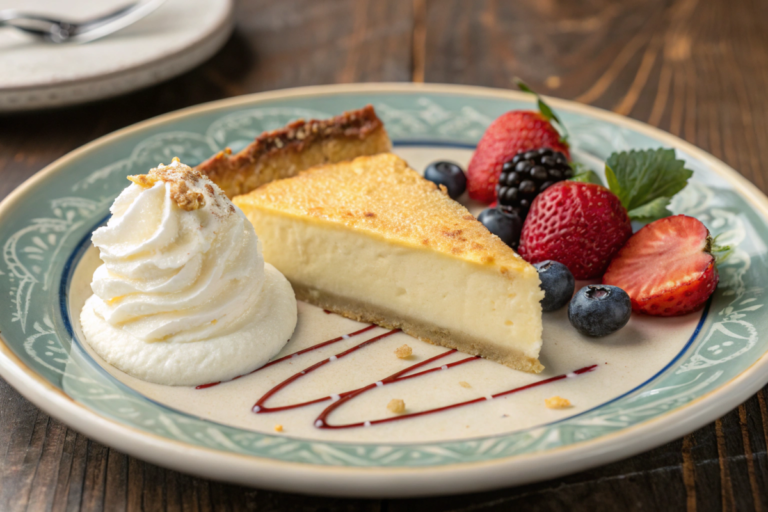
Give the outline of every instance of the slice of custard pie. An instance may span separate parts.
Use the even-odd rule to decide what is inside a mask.
[[[195,168],[214,182],[231,198],[239,194],[244,194],[270,181],[294,176],[299,172],[313,166],[350,160],[358,156],[371,155],[390,151],[391,144],[385,128],[372,106],[368,105],[361,109],[347,112],[326,120],[299,120],[277,130],[263,133],[239,153],[233,155],[229,149],[218,153]]]
[[[540,302],[543,297],[536,270],[481,224],[468,210],[407,166],[401,158],[388,153],[312,168],[293,178],[275,181],[234,199],[254,226],[263,244],[263,256],[290,280],[297,298],[353,319],[399,329],[419,339],[505,364],[511,368],[538,373],[543,369],[538,357],[542,341],[542,313]]]

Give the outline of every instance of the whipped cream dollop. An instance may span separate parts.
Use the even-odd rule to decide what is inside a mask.
[[[92,241],[104,263],[94,273],[92,284],[93,295],[86,303],[80,318],[86,339],[99,355],[125,372],[143,379],[164,384],[189,385],[232,378],[264,364],[284,346],[296,325],[296,304],[292,289],[283,276],[263,261],[260,242],[250,223],[217,186],[199,172],[175,160],[168,166],[161,165],[145,175],[128,177],[133,183],[120,194],[111,207],[112,216],[107,224],[93,232]]]

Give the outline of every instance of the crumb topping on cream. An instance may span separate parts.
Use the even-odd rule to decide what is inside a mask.
[[[170,192],[170,197],[179,208],[186,211],[193,211],[204,207],[206,203],[206,196],[214,200],[216,204],[225,214],[235,212],[231,204],[222,208],[222,201],[217,195],[224,195],[222,191],[214,184],[205,178],[201,172],[180,162],[179,157],[174,157],[170,165],[161,164],[157,167],[150,170],[148,174],[127,176],[128,180],[145,189],[151,188],[158,182],[169,184]]]

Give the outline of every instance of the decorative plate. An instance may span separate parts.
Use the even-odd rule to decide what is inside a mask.
[[[195,107],[149,120],[102,138],[58,160],[29,180],[0,204],[0,292],[8,299],[0,305],[0,374],[38,406],[87,435],[137,457],[197,475],[279,490],[346,496],[408,496],[470,492],[550,478],[639,453],[694,430],[742,402],[768,381],[768,336],[768,319],[763,310],[768,292],[768,199],[742,177],[717,159],[671,135],[614,114],[570,102],[550,100],[570,130],[575,159],[597,170],[611,151],[663,146],[672,147],[695,173],[688,187],[674,199],[673,210],[697,217],[735,251],[720,268],[722,282],[704,310],[684,317],[663,319],[637,315],[618,333],[594,342],[581,337],[569,326],[564,311],[544,316],[543,374],[533,376],[479,359],[460,365],[460,353],[438,358],[443,349],[376,327],[371,328],[301,303],[299,326],[281,357],[330,339],[335,342],[230,382],[198,389],[159,386],[138,381],[103,363],[83,342],[78,319],[99,254],[90,246],[90,233],[105,221],[111,202],[128,183],[125,175],[141,173],[176,156],[192,166],[228,145],[238,151],[262,131],[275,129],[297,118],[322,118],[371,103],[384,121],[398,153],[419,171],[431,160],[451,159],[465,165],[488,123],[506,110],[532,107],[531,97],[515,92],[460,86],[393,84],[371,84],[306,88],[246,96]],[[420,377],[396,379],[342,404],[325,420],[335,424],[360,424],[360,428],[336,429],[316,428],[317,417],[346,391],[373,384],[403,370]],[[376,422],[393,416],[385,406],[391,398],[403,398],[410,413],[470,402],[443,412],[396,421]],[[272,387],[294,374],[326,358],[333,361],[263,398]],[[555,394],[570,399],[571,409],[546,409],[543,400]],[[405,342],[413,348],[411,359],[398,359],[392,352]],[[332,357],[373,338],[378,340],[344,356]],[[257,401],[270,411],[251,412]],[[576,370],[594,365],[594,371],[580,373]]]

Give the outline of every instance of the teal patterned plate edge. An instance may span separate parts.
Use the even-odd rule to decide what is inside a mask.
[[[532,106],[531,98],[517,92],[462,86],[406,84],[353,84],[295,89],[246,96],[193,107],[146,121],[103,137],[58,160],[26,182],[0,204],[0,291],[6,299],[0,306],[0,374],[38,406],[87,435],[140,458],[202,476],[288,491],[349,496],[411,496],[475,491],[552,477],[628,456],[688,433],[738,405],[768,381],[768,337],[757,334],[768,327],[763,308],[768,290],[768,199],[740,175],[707,153],[665,132],[605,111],[557,99],[548,100],[568,125],[574,150],[604,160],[612,151],[662,146],[673,147],[695,173],[691,184],[673,203],[673,211],[696,216],[735,251],[721,268],[721,282],[695,333],[683,351],[658,374],[633,392],[567,420],[528,430],[479,439],[416,444],[320,442],[259,433],[218,424],[169,409],[138,394],[104,372],[72,340],[65,306],[69,271],[81,242],[108,212],[109,204],[124,186],[125,178],[177,156],[193,165],[228,145],[238,151],[264,130],[275,129],[297,118],[323,118],[370,103],[376,108],[395,144],[472,147],[499,112]]]

